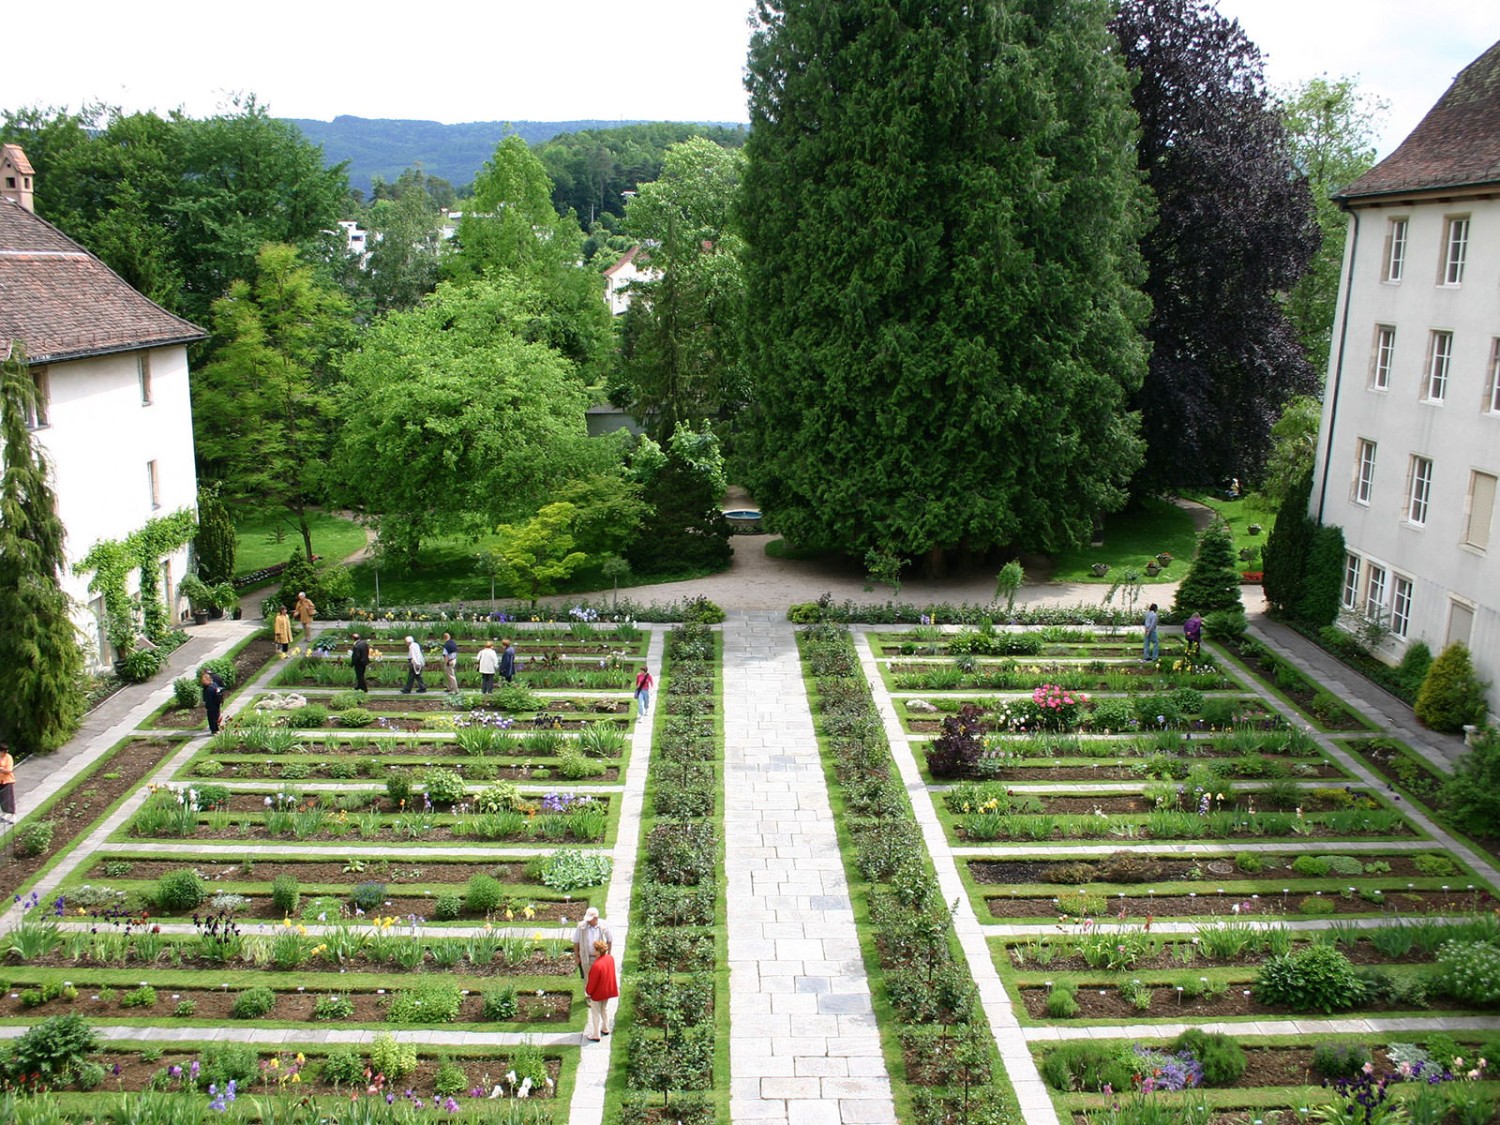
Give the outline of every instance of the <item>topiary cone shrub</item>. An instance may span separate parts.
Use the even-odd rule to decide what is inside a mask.
[[[1474,671],[1469,651],[1466,645],[1456,642],[1444,649],[1430,667],[1418,693],[1414,709],[1417,719],[1434,730],[1457,733],[1467,724],[1482,725],[1487,707],[1485,687]]]
[[[1235,560],[1232,536],[1228,526],[1223,520],[1217,520],[1203,535],[1189,573],[1179,587],[1174,605],[1174,612],[1186,615],[1195,611],[1204,615],[1214,611],[1241,608],[1239,572]]]

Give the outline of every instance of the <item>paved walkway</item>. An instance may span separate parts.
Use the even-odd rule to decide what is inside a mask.
[[[724,628],[725,822],[731,1015],[730,1064],[732,1120],[821,1125],[895,1122],[895,1113],[865,973],[792,627],[769,614],[734,615]]]

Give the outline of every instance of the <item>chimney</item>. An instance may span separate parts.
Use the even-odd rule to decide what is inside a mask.
[[[0,149],[0,197],[14,201],[27,210],[34,212],[33,193],[34,172],[22,148],[15,144],[4,144]]]

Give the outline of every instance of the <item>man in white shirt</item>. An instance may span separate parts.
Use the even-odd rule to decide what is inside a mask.
[[[412,635],[407,635],[405,639],[408,647],[408,675],[405,686],[400,690],[404,694],[411,693],[414,683],[418,693],[425,693],[427,689],[422,677],[425,666],[425,659],[421,646]]]
[[[595,958],[594,943],[602,940],[612,952],[612,937],[608,924],[601,920],[597,908],[589,907],[575,929],[574,944],[575,961],[578,966],[581,977],[586,978]]]
[[[484,647],[478,652],[478,664],[481,677],[481,692],[486,695],[493,691],[495,677],[499,667],[500,655],[496,648],[493,640],[486,640]]]

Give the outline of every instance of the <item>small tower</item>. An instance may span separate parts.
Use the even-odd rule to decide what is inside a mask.
[[[0,149],[0,197],[17,202],[28,211],[34,212],[33,195],[33,184],[34,172],[22,148],[15,144],[4,144]]]

